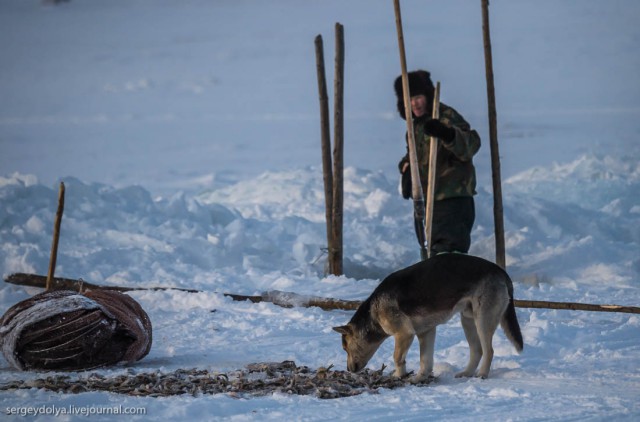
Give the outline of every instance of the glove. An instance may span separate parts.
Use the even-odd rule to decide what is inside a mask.
[[[430,119],[424,123],[424,132],[428,135],[433,136],[442,140],[446,143],[450,143],[454,140],[455,136],[455,130],[452,128],[447,126],[438,120],[436,119]]]
[[[411,198],[412,190],[412,185],[410,168],[408,165],[405,170],[401,175],[401,187],[402,195],[404,199],[409,199]]]

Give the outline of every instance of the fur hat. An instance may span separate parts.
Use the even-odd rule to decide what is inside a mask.
[[[430,108],[433,101],[434,91],[435,89],[429,72],[424,70],[419,70],[408,73],[409,86],[410,96],[423,95],[427,96],[427,103]],[[402,76],[398,76],[394,83],[394,87],[397,99],[397,106],[399,113],[403,119],[406,119],[403,94]]]

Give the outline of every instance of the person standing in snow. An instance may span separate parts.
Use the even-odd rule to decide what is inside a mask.
[[[408,73],[416,149],[423,192],[427,193],[428,172],[430,149],[430,137],[434,136],[440,140],[438,148],[432,228],[432,244],[428,245],[432,256],[444,252],[468,252],[471,240],[470,235],[475,219],[475,207],[473,197],[476,193],[476,175],[472,159],[480,147],[481,142],[478,134],[456,110],[440,102],[439,119],[432,119],[433,100],[435,88],[428,72],[423,69]],[[410,199],[412,191],[409,156],[407,145],[407,153],[399,162],[401,177],[402,196],[406,199]],[[398,110],[402,118],[406,120],[401,75],[394,82]]]

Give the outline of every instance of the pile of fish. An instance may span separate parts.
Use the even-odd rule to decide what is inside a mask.
[[[328,399],[353,396],[365,393],[377,393],[380,388],[392,389],[408,385],[410,377],[399,378],[383,374],[384,366],[378,371],[367,370],[355,374],[344,371],[333,371],[330,367],[313,370],[305,366],[297,366],[292,360],[278,363],[257,363],[248,365],[245,369],[223,374],[200,369],[180,370],[170,373],[131,373],[110,377],[94,373],[84,377],[73,378],[67,375],[58,375],[32,380],[11,381],[0,386],[0,391],[35,388],[65,393],[79,393],[91,391],[105,391],[136,396],[163,397],[177,395],[226,394],[235,398],[262,396],[274,394],[313,395],[322,399]],[[434,381],[433,377],[413,385],[426,385]]]

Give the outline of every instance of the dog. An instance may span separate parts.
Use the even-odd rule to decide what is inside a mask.
[[[395,341],[394,358],[395,370],[393,376],[402,377],[406,375],[406,356],[414,337],[418,337],[420,349],[420,369],[411,381],[419,382],[432,376],[434,347],[437,326],[445,323],[456,314],[460,313],[462,326],[469,345],[470,355],[467,367],[461,372],[457,373],[455,377],[488,377],[494,353],[492,345],[493,336],[500,323],[508,339],[519,353],[523,350],[523,340],[514,306],[512,280],[500,266],[478,257],[456,253],[444,253],[433,257],[393,273],[384,279],[367,299],[361,304],[347,325],[332,328],[342,335],[342,345],[347,354],[347,369],[351,372],[357,372],[363,369],[386,338],[393,336]]]

